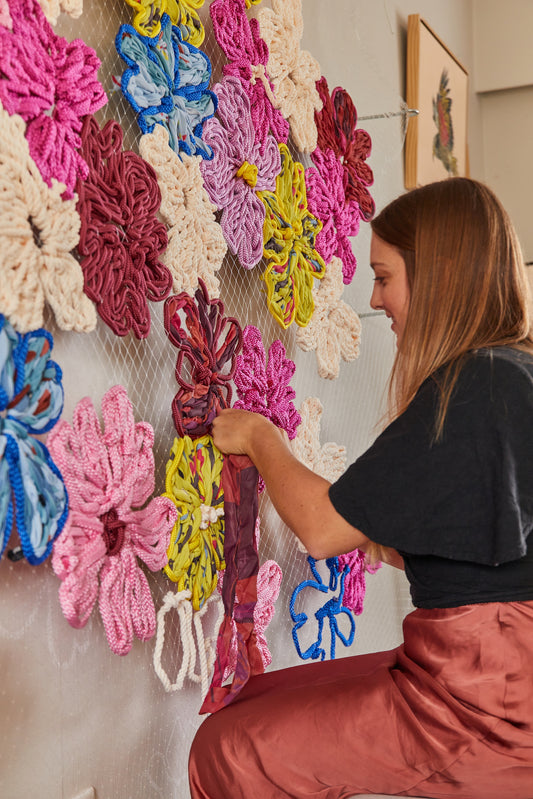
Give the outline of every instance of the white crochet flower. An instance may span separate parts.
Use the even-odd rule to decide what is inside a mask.
[[[155,124],[153,132],[142,135],[139,146],[140,154],[155,170],[162,197],[159,213],[168,227],[168,247],[160,259],[172,273],[174,293],[186,292],[192,296],[197,288],[199,277],[205,283],[209,297],[219,297],[219,281],[214,273],[220,269],[227,247],[220,225],[214,220],[216,207],[211,203],[203,184],[199,156],[177,155],[169,145],[168,132],[162,125]]]
[[[96,312],[93,304],[83,292],[83,275],[80,265],[71,253],[79,241],[80,219],[76,209],[76,198],[62,201],[65,185],[53,180],[50,188],[44,182],[36,165],[30,156],[27,142],[24,136],[25,124],[22,118],[15,114],[10,116],[0,105],[0,137],[2,144],[0,151],[0,310],[21,333],[43,326],[43,304],[48,303],[54,312],[57,324],[61,329],[82,332],[93,330],[96,324]]]
[[[298,149],[303,152],[313,152],[317,146],[317,130],[313,112],[321,110],[322,102],[316,88],[316,83],[321,77],[321,66],[308,51],[299,49],[303,31],[302,0],[272,0],[272,9],[262,8],[258,15],[261,34],[269,48],[268,75],[274,87],[274,92],[280,112],[289,122],[292,137]]]
[[[326,268],[326,273],[319,285],[313,289],[314,313],[308,325],[297,330],[296,343],[304,351],[316,350],[318,373],[321,378],[334,379],[338,377],[341,357],[346,361],[351,361],[358,357],[361,332],[361,323],[356,311],[340,299],[344,288],[343,279],[342,262],[339,257],[334,257]]]
[[[83,11],[83,0],[38,0],[39,4],[44,12],[46,18],[53,27],[57,23],[59,16],[62,11],[73,18],[77,18],[80,17]]]

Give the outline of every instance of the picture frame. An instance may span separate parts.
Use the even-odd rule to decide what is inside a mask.
[[[405,187],[409,189],[452,176],[469,176],[468,142],[467,138],[469,74],[465,67],[419,14],[411,14],[408,18],[407,45],[406,104],[419,112],[410,118],[406,131],[405,148],[404,179]]]

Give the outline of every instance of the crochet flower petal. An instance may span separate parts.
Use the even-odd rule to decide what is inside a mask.
[[[142,35],[153,37],[159,35],[161,28],[161,20],[164,13],[169,15],[172,24],[179,26],[183,41],[188,42],[198,47],[202,44],[205,36],[205,31],[196,10],[202,7],[204,0],[125,0],[129,5],[137,11],[133,23],[136,30]]]
[[[142,560],[151,571],[156,571],[165,567],[167,563],[167,551],[170,539],[170,531],[176,520],[176,510],[173,502],[165,497],[154,497],[145,508],[130,512],[125,511],[122,516],[123,520],[129,527],[131,538],[132,552]],[[169,535],[163,536],[160,530],[167,530]]]
[[[50,189],[46,186],[29,154],[28,146],[24,136],[24,123],[20,116],[9,114],[0,107],[0,134],[3,143],[0,154],[0,245],[2,253],[0,288],[0,309],[20,331],[26,331],[42,326],[45,299],[54,311],[58,325],[67,330],[88,331],[94,329],[96,322],[95,308],[83,292],[83,277],[80,266],[70,251],[77,245],[80,221],[73,200],[62,200],[63,185],[54,182]]]
[[[83,11],[83,0],[38,0],[41,7],[46,18],[51,25],[55,26],[62,11],[75,19],[79,18]]]
[[[323,411],[323,405],[318,398],[310,397],[303,401],[299,408],[301,423],[296,436],[292,443],[292,449],[295,456],[312,471],[318,474],[331,482],[335,482],[344,472],[346,468],[347,454],[344,446],[330,442],[320,445],[321,420]]]
[[[64,540],[61,536],[56,543],[52,560],[54,571],[62,581],[59,590],[59,599],[62,611],[69,624],[76,629],[81,629],[87,623],[98,597],[99,586],[98,577],[102,562],[101,558],[94,560],[90,559],[88,545],[86,549],[88,562],[85,566],[81,563],[75,571],[71,568],[61,570],[60,566],[61,558],[59,543]]]

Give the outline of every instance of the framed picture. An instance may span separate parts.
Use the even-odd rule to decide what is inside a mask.
[[[469,175],[467,132],[468,102],[468,73],[466,69],[437,35],[417,13],[408,16],[407,51],[407,80],[406,101],[409,108],[418,109],[418,114],[409,120],[406,133],[404,182],[407,189],[449,177]]]

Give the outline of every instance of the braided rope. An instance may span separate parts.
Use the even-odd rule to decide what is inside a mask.
[[[361,322],[355,310],[340,298],[343,291],[343,266],[340,258],[334,257],[328,266],[325,275],[318,288],[313,290],[314,314],[306,328],[298,328],[296,335],[296,343],[304,351],[315,351],[319,376],[330,380],[335,379],[339,376],[341,358],[345,361],[353,361],[358,357],[361,334]]]
[[[168,132],[162,125],[155,125],[153,131],[142,136],[139,145],[139,153],[155,170],[161,194],[160,214],[167,227],[168,245],[160,260],[172,273],[174,294],[184,291],[192,295],[197,288],[199,278],[203,281],[210,297],[218,297],[220,288],[218,279],[215,274],[220,268],[227,250],[227,246],[220,226],[215,218],[216,207],[212,204],[204,187],[200,164],[205,162],[198,156],[177,155],[168,145]]]
[[[167,14],[173,24],[179,27],[183,41],[198,47],[204,42],[205,31],[196,10],[203,6],[204,0],[125,0],[136,12],[133,24],[138,33],[145,36],[154,37],[158,36],[161,30],[161,22],[163,14]]]
[[[322,101],[316,89],[316,82],[321,78],[321,67],[315,58],[306,50],[302,50],[300,46],[303,30],[302,0],[272,0],[272,9],[262,8],[258,15],[260,31],[269,49],[269,58],[266,66],[281,113],[289,122],[292,139],[300,152],[310,153],[317,147],[317,130],[314,114],[322,108]]]
[[[65,184],[65,197],[72,198],[76,180],[87,176],[87,166],[78,152],[83,117],[101,108],[108,100],[96,76],[100,63],[95,52],[79,39],[69,43],[63,38],[56,35],[45,17],[37,0],[9,0],[13,26],[12,31],[0,26],[0,46],[3,78],[0,82],[0,102],[9,114],[20,114],[26,123],[25,135],[28,141],[30,153],[47,185],[54,179]]]
[[[251,269],[260,261],[263,253],[263,229],[265,217],[265,206],[256,194],[260,191],[274,191],[281,166],[280,156],[276,140],[269,133],[261,144],[257,138],[251,114],[250,101],[241,81],[237,77],[227,76],[213,88],[218,98],[217,116],[206,123],[204,130],[204,139],[214,152],[213,160],[202,162],[201,170],[206,190],[211,200],[222,212],[220,223],[226,241],[232,253],[236,255],[244,269]]]
[[[25,122],[17,114],[9,115],[0,105],[0,136],[2,143],[0,150],[0,216],[3,221],[0,231],[0,248],[3,256],[0,265],[0,310],[21,333],[42,326],[45,301],[53,309],[58,326],[63,330],[92,331],[96,324],[96,313],[93,305],[83,292],[83,274],[79,264],[70,252],[78,244],[80,220],[75,207],[75,200],[63,200],[64,185],[53,180],[51,188],[46,185],[30,155],[28,144],[24,136]]]
[[[82,220],[78,250],[82,258],[81,264],[85,281],[85,293],[95,302],[99,315],[117,335],[124,336],[131,331],[139,339],[145,338],[150,330],[151,319],[148,301],[160,301],[166,298],[171,290],[172,276],[168,270],[159,260],[159,255],[167,246],[166,228],[157,218],[161,197],[155,172],[141,157],[130,151],[122,151],[123,132],[117,121],[109,120],[101,131],[95,118],[89,115],[84,121],[82,133],[82,152],[90,168],[87,180],[78,184],[78,209]]]

